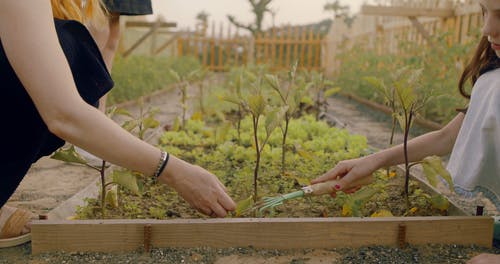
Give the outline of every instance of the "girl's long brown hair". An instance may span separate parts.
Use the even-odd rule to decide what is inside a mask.
[[[84,24],[89,24],[100,25],[106,22],[106,12],[102,3],[101,0],[51,0],[53,14],[55,18],[72,20],[76,20]]]
[[[499,68],[500,66],[499,60],[495,52],[492,48],[486,36],[481,38],[481,39],[471,60],[464,70],[461,76],[458,84],[459,88],[460,94],[466,98],[470,99],[470,94],[465,89],[466,84],[470,79],[472,86],[482,74],[494,69]]]

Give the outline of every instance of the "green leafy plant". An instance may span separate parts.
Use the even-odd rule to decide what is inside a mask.
[[[166,57],[138,55],[132,55],[125,58],[117,56],[114,61],[112,74],[112,78],[115,84],[114,88],[110,92],[108,98],[108,105],[116,104],[126,101],[135,100],[141,97],[162,89],[166,89],[176,82],[168,73],[168,69],[172,69],[182,75],[196,68],[200,68],[201,66],[197,58],[188,56],[176,57]]]
[[[106,172],[107,167],[106,163],[103,159],[101,167],[93,165],[77,152],[72,144],[67,148],[61,148],[54,153],[51,158],[56,160],[83,165],[98,171],[100,175],[100,209],[102,218],[106,218],[106,203],[112,207],[118,207],[118,186],[128,189],[132,193],[136,195],[141,195],[143,183],[140,180],[140,174],[127,169],[113,170],[110,175],[112,181],[107,181]],[[115,107],[111,107],[108,111],[107,116],[112,117],[119,114],[129,119],[123,122],[122,127],[127,130],[132,132],[136,131],[138,138],[144,139],[146,131],[159,127],[159,122],[153,117],[158,111],[150,108],[144,112],[144,104],[142,99],[138,100],[139,110],[139,114],[136,118],[128,111],[124,109],[119,109]]]
[[[204,103],[205,95],[206,84],[205,80],[209,78],[211,74],[210,73],[207,69],[202,69],[197,73],[196,77],[196,81],[198,81],[197,85],[198,87],[198,93],[199,107],[201,114],[205,114],[206,111]]]
[[[397,113],[396,104],[396,91],[395,86],[400,80],[395,79],[394,75],[392,75],[391,85],[386,85],[384,80],[377,78],[372,76],[363,78],[370,84],[371,84],[382,97],[384,101],[384,104],[388,106],[392,112],[391,117],[392,122],[391,123],[391,133],[389,141],[389,146],[393,146],[394,140],[395,131],[397,124],[397,120],[396,111]]]
[[[309,90],[311,91],[314,99],[314,106],[316,113],[316,119],[319,120],[321,112],[326,113],[328,104],[327,102],[327,98],[341,91],[341,87],[334,87],[334,83],[326,78],[323,73],[314,71],[310,72],[310,77],[312,85]]]
[[[237,118],[236,124],[238,136],[238,142],[240,139],[241,130],[240,132],[241,122],[243,118],[243,109],[242,105],[238,100],[243,96],[241,91],[242,89],[244,78],[244,74],[250,74],[242,68],[238,68],[232,72],[229,77],[229,82],[228,80],[227,86],[229,89],[228,93],[224,96],[220,97],[224,100],[235,103],[237,105],[236,116],[236,120]],[[254,79],[256,76],[250,75]]]
[[[259,76],[251,79],[253,79],[253,81],[250,94],[244,99],[239,92],[236,98],[226,97],[226,100],[230,102],[235,103],[241,107],[246,112],[250,115],[252,122],[252,127],[254,144],[256,156],[256,161],[254,169],[254,179],[253,183],[254,187],[254,201],[257,201],[258,197],[258,179],[261,157],[263,151],[272,133],[281,123],[288,109],[288,106],[273,108],[269,106],[266,106],[268,100],[263,91],[263,82],[262,77]],[[262,140],[259,139],[259,127],[262,115],[265,117],[264,126],[266,134]]]
[[[125,117],[128,120],[124,120],[121,126],[125,129],[130,132],[135,132],[138,137],[143,140],[145,136],[145,134],[148,130],[157,128],[160,124],[158,120],[156,120],[155,116],[160,110],[156,108],[144,108],[144,101],[142,97],[137,100],[137,104],[139,108],[139,112],[137,116],[135,116],[125,109],[121,108],[111,107],[108,111],[108,116],[111,117],[118,115]]]
[[[416,70],[406,67],[398,71],[394,83],[394,88],[397,100],[396,109],[399,111],[395,113],[398,121],[404,133],[403,145],[405,164],[405,186],[404,184],[405,195],[408,201],[409,189],[410,168],[417,164],[422,164],[429,182],[435,186],[436,182],[436,175],[441,175],[448,183],[452,191],[453,185],[449,173],[442,167],[442,163],[440,159],[436,157],[427,158],[422,161],[414,163],[409,163],[408,152],[408,141],[409,133],[415,117],[418,112],[433,95],[429,92],[425,92],[419,91],[420,82],[419,82],[422,72],[421,68]]]
[[[362,211],[364,204],[371,198],[376,194],[379,193],[383,186],[379,186],[369,185],[371,186],[366,186],[352,194],[348,194],[341,192],[338,193],[336,197],[336,203],[342,207],[342,216],[351,217],[351,216],[356,217],[363,217]]]
[[[468,42],[456,43],[449,39],[455,34],[451,32],[437,32],[432,38],[433,45],[420,45],[412,41],[401,41],[397,48],[399,52],[381,54],[362,44],[343,49],[337,58],[341,62],[341,66],[335,76],[335,82],[337,86],[342,87],[343,91],[351,93],[363,98],[382,104],[385,102],[385,98],[364,79],[358,77],[360,72],[365,76],[375,76],[383,80],[387,84],[392,83],[393,73],[406,66],[423,69],[421,80],[421,92],[432,91],[435,96],[420,111],[420,115],[426,119],[442,124],[449,122],[456,114],[455,108],[463,107],[467,102],[457,91],[458,77],[463,70],[464,62],[469,55],[471,49],[477,42],[479,38],[473,37]]]
[[[175,86],[176,86],[181,95],[181,106],[182,110],[181,121],[181,129],[184,129],[187,118],[188,100],[189,99],[188,90],[191,84],[195,82],[200,81],[206,78],[207,74],[206,70],[199,68],[193,70],[186,73],[178,72],[173,69],[169,69],[169,74],[173,77],[176,82]]]
[[[289,126],[290,121],[294,115],[299,109],[300,103],[309,86],[310,85],[306,83],[296,84],[297,63],[293,64],[291,69],[288,73],[288,84],[283,84],[281,83],[278,76],[269,74],[265,75],[265,79],[269,84],[278,94],[283,107],[287,110],[284,115],[284,125],[280,127],[282,131],[282,141],[281,174],[284,175],[286,167],[286,161],[287,137]]]

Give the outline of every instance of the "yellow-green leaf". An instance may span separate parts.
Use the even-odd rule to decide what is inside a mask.
[[[241,101],[237,96],[231,95],[223,95],[219,97],[220,99],[237,105],[241,105]]]
[[[138,180],[136,176],[133,172],[126,170],[116,170],[112,172],[112,176],[113,182],[127,189],[133,193],[133,194],[140,195],[139,185],[138,184]]]
[[[425,177],[426,175],[427,180],[431,186],[436,187],[437,185],[437,173],[430,165],[426,163],[422,163],[422,166]]]
[[[106,203],[110,205],[111,207],[116,208],[118,207],[118,192],[117,185],[113,185],[106,193],[106,197],[105,199]]]
[[[265,109],[266,104],[265,101],[264,97],[260,94],[255,94],[257,95],[253,95],[249,96],[248,101],[248,105],[250,109],[250,110],[254,116],[259,116],[263,114]]]
[[[381,209],[373,213],[370,217],[392,217],[393,215],[391,211],[385,209]]]
[[[334,87],[336,88],[331,88],[325,91],[323,96],[326,98],[327,98],[341,91],[341,88],[339,87]]]
[[[310,180],[306,178],[293,176],[293,180],[294,178],[300,186],[306,186],[311,184]]]
[[[174,122],[172,126],[172,131],[178,131],[180,130],[180,126],[181,122],[179,117],[176,117],[174,120]]]
[[[284,106],[269,112],[266,116],[265,123],[265,127],[267,134],[268,135],[269,135],[281,124],[288,109],[288,106]]]
[[[125,121],[122,125],[122,129],[123,128],[128,131],[130,132],[131,131],[137,127],[138,125],[138,121],[136,120],[129,120]]]
[[[264,77],[265,79],[270,85],[273,89],[280,93],[281,93],[280,89],[280,85],[278,77],[275,75],[270,74],[266,74]]]
[[[253,205],[254,204],[253,200],[253,196],[248,197],[248,198],[238,202],[235,210],[236,216],[241,216],[242,213],[246,210],[250,209]]]
[[[443,165],[442,159],[437,156],[429,156],[431,157],[426,157],[424,160],[424,164],[428,164],[428,166],[432,167],[433,170],[446,181],[449,187],[450,191],[454,192],[454,187],[452,178],[450,174]]]
[[[406,127],[406,121],[404,115],[396,113],[396,114],[393,115],[395,116],[397,121],[400,126],[400,128],[404,131]]]
[[[442,195],[436,194],[438,195],[433,195],[431,198],[431,205],[435,208],[440,210],[443,211],[447,210],[449,207],[449,202],[447,198]]]
[[[301,98],[301,102],[307,105],[314,105],[314,101],[311,97],[307,96],[305,96]]]
[[[191,117],[191,120],[195,120],[202,121],[203,119],[203,113],[201,111],[197,111],[193,113]]]
[[[171,69],[169,69],[169,73],[171,77],[173,77],[176,82],[181,82],[181,79],[179,75],[175,70]]]
[[[232,127],[231,123],[227,122],[226,121],[223,125],[216,128],[216,142],[224,142],[230,131],[231,131]]]
[[[152,117],[147,117],[142,120],[144,129],[149,129],[158,127],[160,125],[159,121]]]
[[[296,151],[299,156],[309,160],[312,160],[314,157],[314,155],[310,152],[306,150],[302,149],[297,149]]]
[[[348,217],[352,216],[353,212],[352,206],[349,204],[347,203],[342,206],[342,216]]]
[[[390,98],[390,94],[389,94],[388,90],[382,80],[378,78],[371,76],[366,77],[362,78],[372,86],[387,99]]]
[[[66,149],[61,148],[56,151],[50,158],[66,162],[82,164],[87,164],[87,161],[77,152],[76,151],[73,145]]]
[[[107,112],[107,116],[110,117],[114,117],[116,115],[131,117],[131,118],[133,117],[131,113],[127,110],[123,108],[117,108],[116,106],[112,106]]]

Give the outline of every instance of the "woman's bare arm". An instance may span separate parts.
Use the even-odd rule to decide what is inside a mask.
[[[149,175],[154,173],[160,158],[160,150],[140,140],[124,130],[101,112],[84,102],[78,93],[68,63],[60,46],[55,29],[49,0],[0,0],[0,37],[9,61],[34,103],[41,116],[51,132],[63,139],[76,145],[112,163]],[[223,187],[215,177],[202,169],[172,157],[161,179],[169,183],[178,191],[183,194],[185,199],[198,209],[206,213],[216,211],[223,215],[222,210],[213,204],[220,204],[224,209],[233,210],[234,204],[224,191]],[[189,179],[190,185],[178,183]]]

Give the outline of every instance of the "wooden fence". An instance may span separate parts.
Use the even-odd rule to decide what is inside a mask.
[[[420,45],[432,44],[432,35],[448,33],[447,40],[449,44],[456,43],[464,43],[468,41],[476,41],[479,35],[482,17],[480,8],[477,2],[469,0],[463,1],[424,1],[426,0],[416,1],[392,1],[386,5],[371,6],[367,5],[362,7],[360,13],[351,28],[340,21],[335,21],[326,39],[329,55],[325,60],[325,67],[328,75],[334,75],[339,69],[341,62],[337,60],[336,55],[361,43],[364,48],[371,49],[379,55],[402,52],[400,43],[405,42],[411,42]]]
[[[410,42],[422,45],[432,44],[432,35],[448,33],[447,41],[451,44],[477,40],[482,19],[480,7],[475,0],[381,0],[377,6],[364,5],[353,24],[349,27],[340,19],[336,19],[326,37],[319,34],[312,28],[301,26],[287,26],[271,29],[254,37],[241,34],[237,29],[220,25],[218,32],[213,22],[210,34],[206,34],[208,26],[204,26],[193,31],[187,30],[179,30],[175,32],[166,31],[168,37],[157,43],[160,31],[155,29],[164,24],[161,20],[147,24],[151,28],[127,50],[121,52],[127,55],[149,36],[151,36],[151,55],[156,55],[170,47],[180,56],[196,56],[204,66],[214,71],[225,71],[232,67],[253,64],[268,64],[272,70],[288,69],[296,60],[300,69],[325,71],[329,75],[334,75],[339,69],[341,63],[336,56],[358,43],[380,55],[402,52],[400,42]]]
[[[269,66],[271,70],[276,70],[289,69],[290,66],[297,61],[299,69],[316,70],[322,70],[322,58],[324,42],[322,36],[312,28],[287,26],[279,28],[273,28],[254,37],[241,35],[238,30],[233,30],[228,26],[226,35],[222,24],[217,34],[213,23],[211,36],[203,34],[191,34],[179,37],[177,41],[178,56],[194,56],[200,59],[200,62],[209,69],[215,71],[225,71],[232,67],[246,65],[254,63],[259,64],[265,64]]]

